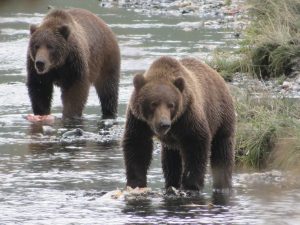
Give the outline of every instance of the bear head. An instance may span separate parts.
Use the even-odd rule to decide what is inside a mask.
[[[168,133],[174,121],[179,117],[182,112],[183,104],[183,96],[182,92],[184,91],[185,82],[182,77],[177,77],[172,80],[169,79],[165,80],[148,80],[141,74],[137,74],[134,78],[133,82],[135,90],[134,99],[132,102],[132,110],[138,117],[146,122],[157,136],[162,136]]]
[[[30,27],[30,33],[31,35],[29,45],[29,54],[34,64],[35,69],[38,74],[45,74],[51,70],[59,67],[64,64],[68,55],[68,39],[70,35],[70,29],[68,25],[65,24],[45,23],[40,26],[32,25]]]

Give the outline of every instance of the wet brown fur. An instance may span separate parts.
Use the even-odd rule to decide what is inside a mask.
[[[133,91],[127,112],[127,118],[123,142],[127,180],[127,185],[134,187],[145,187],[147,183],[146,175],[151,161],[153,146],[152,136],[157,136],[162,144],[162,164],[166,188],[172,186],[179,188],[198,190],[203,187],[205,174],[209,155],[212,169],[214,188],[222,189],[231,187],[231,181],[233,165],[235,122],[235,114],[232,97],[222,77],[207,65],[193,58],[186,58],[179,60],[169,57],[161,57],[155,61],[143,75],[137,75],[134,79],[135,90]],[[176,96],[176,105],[174,114],[171,118],[171,128],[167,133],[162,135],[155,133],[153,122],[153,117],[160,116],[161,105],[170,100],[170,94]],[[160,99],[161,104],[156,106],[158,110],[147,110],[148,99],[153,95]],[[158,87],[170,87],[157,95]],[[184,79],[183,83],[176,81]]]
[[[51,10],[39,26],[31,26],[31,41],[28,48],[27,65],[28,77],[27,84],[34,114],[40,115],[50,114],[53,87],[53,83],[61,87],[63,108],[63,117],[80,117],[87,100],[90,84],[94,84],[101,102],[103,117],[112,117],[116,116],[117,110],[118,92],[120,68],[120,54],[118,45],[115,36],[109,27],[98,17],[87,10],[79,9],[70,9],[66,10]],[[48,73],[44,74],[37,74],[34,64],[35,51],[33,50],[34,40],[32,40],[36,33],[44,42],[55,43],[60,49],[54,63]],[[62,38],[64,35],[68,38],[66,41]],[[54,39],[52,36],[48,34],[54,34]]]

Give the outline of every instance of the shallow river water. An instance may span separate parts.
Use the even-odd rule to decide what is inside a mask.
[[[205,188],[200,196],[164,196],[159,146],[155,148],[153,160],[148,177],[149,186],[153,190],[148,194],[136,197],[128,195],[115,199],[105,193],[125,188],[125,174],[120,144],[125,118],[125,110],[132,88],[132,78],[134,74],[147,68],[156,57],[163,55],[169,55],[178,57],[189,56],[204,58],[217,47],[234,47],[231,41],[232,31],[205,29],[186,32],[184,28],[185,24],[197,22],[197,18],[189,17],[178,18],[172,17],[147,17],[133,12],[115,8],[107,9],[101,8],[98,1],[63,0],[50,1],[42,0],[37,1],[1,0],[0,5],[0,224],[214,224],[300,224],[300,198],[299,185],[279,171],[271,171],[264,173],[234,172],[234,189],[231,195],[212,192],[211,179],[208,173]],[[25,84],[26,76],[25,60],[28,41],[28,30],[29,24],[40,22],[47,11],[47,5],[80,7],[88,9],[102,17],[111,27],[117,35],[120,44],[122,56],[122,73],[119,102],[119,115],[116,121],[102,121],[96,93],[92,87],[82,121],[70,122],[61,121],[61,105],[59,88],[55,90],[52,112],[56,117],[54,124],[31,124],[23,117],[32,112]],[[77,128],[84,130],[79,135],[72,131]]]

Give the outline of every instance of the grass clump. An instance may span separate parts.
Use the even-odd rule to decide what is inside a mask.
[[[235,73],[240,72],[241,72],[243,65],[243,61],[230,57],[229,53],[223,51],[217,50],[215,51],[214,51],[211,59],[206,62],[209,65],[217,71],[218,71],[220,75],[224,78],[225,81],[231,82]]]
[[[271,165],[277,168],[283,168],[294,165],[300,160],[300,106],[299,102],[293,101],[289,99],[279,98],[271,98],[269,95],[262,98],[252,98],[249,94],[238,93],[236,100],[236,109],[238,116],[236,144],[236,163],[238,167],[242,167],[258,169],[262,169],[270,167]],[[292,165],[290,163],[291,161],[285,159],[289,157],[292,161]],[[288,142],[292,139],[292,143]],[[286,143],[285,147],[282,143]],[[279,154],[283,152],[286,154]]]
[[[298,45],[290,43],[281,45],[277,43],[270,43],[266,42],[261,44],[256,47],[250,52],[252,65],[251,63],[252,68],[253,67],[252,71],[258,78],[263,79],[267,79],[273,77],[277,78],[283,75],[288,76],[292,74],[294,66],[296,66],[300,57],[300,44]]]
[[[248,0],[249,8],[249,13],[252,22],[246,31],[246,39],[242,43],[244,52],[248,62],[248,72],[249,72],[261,79],[266,79],[274,77],[278,77],[283,75],[288,76],[292,74],[293,68],[300,60],[300,35],[300,0],[287,0],[283,1],[279,0]]]

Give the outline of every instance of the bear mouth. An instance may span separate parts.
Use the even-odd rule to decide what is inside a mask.
[[[37,74],[41,75],[45,74],[50,70],[48,68],[40,69],[36,68],[36,70]]]
[[[156,127],[153,129],[155,134],[158,136],[165,136],[169,131],[171,127],[170,126],[168,127]]]
[[[40,75],[45,74],[47,72],[44,70],[40,70],[36,68],[37,73]]]

